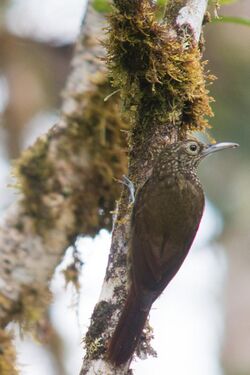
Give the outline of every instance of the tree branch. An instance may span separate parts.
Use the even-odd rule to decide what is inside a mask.
[[[176,6],[171,2],[167,3],[165,14],[164,18],[171,21],[175,23],[175,28],[178,27],[182,28],[187,26],[192,33],[193,33],[193,37],[197,44],[199,42],[201,31],[203,19],[208,5],[208,0],[187,0],[183,2],[183,6],[177,6],[177,11],[174,15],[172,10],[176,10]]]
[[[119,98],[114,96],[104,105],[104,99],[111,91],[105,67],[100,58],[105,54],[99,41],[104,23],[101,16],[93,12],[89,11],[79,36],[72,65],[72,71],[66,87],[59,123],[24,153],[16,165],[16,174],[19,178],[21,194],[19,200],[6,213],[1,222],[0,231],[0,327],[4,327],[14,318],[20,321],[31,321],[38,318],[49,302],[48,283],[65,250],[78,234],[95,235],[102,228],[111,229],[112,218],[110,213],[114,208],[114,203],[120,191],[120,185],[114,182],[114,178],[120,178],[126,171],[126,131],[129,127],[121,118],[117,110]]]

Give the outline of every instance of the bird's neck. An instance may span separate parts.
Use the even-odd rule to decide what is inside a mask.
[[[165,180],[169,184],[174,184],[174,181],[179,179],[188,181],[197,186],[201,187],[201,184],[197,175],[197,166],[192,163],[182,163],[177,154],[174,158],[172,156],[166,153],[162,153],[156,163],[153,169],[153,174],[155,178],[161,180]]]
[[[158,165],[154,172],[158,177],[161,180],[167,180],[171,178],[173,181],[178,179],[190,181],[193,184],[201,187],[201,184],[199,179],[197,175],[197,169],[195,166],[187,165],[183,165],[178,162],[178,160],[170,160],[169,162],[162,164]]]
[[[197,168],[193,167],[192,168],[188,168],[182,167],[184,168],[179,168],[178,172],[177,172],[179,176],[178,177],[178,178],[182,178],[190,182],[194,185],[202,189],[202,187],[201,183],[197,174]]]

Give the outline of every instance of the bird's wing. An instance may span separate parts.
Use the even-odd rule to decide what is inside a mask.
[[[198,207],[190,202],[187,207],[178,201],[176,190],[171,188],[162,192],[163,196],[157,197],[152,193],[148,198],[147,187],[138,194],[133,211],[131,237],[131,244],[133,276],[137,285],[151,289],[164,289],[167,284],[177,272],[185,258],[195,236],[202,213],[202,207]],[[182,212],[176,212],[179,208]]]
[[[160,221],[163,214],[165,213],[159,213],[160,207],[154,206],[161,200],[156,198],[149,201],[147,194],[147,184],[145,184],[142,189],[138,192],[133,210],[131,228],[131,239],[132,265],[133,273],[136,283],[146,285],[153,288],[153,285],[158,284],[161,279],[161,265],[162,261],[161,256],[161,251],[168,240],[168,230],[167,226],[162,230]]]

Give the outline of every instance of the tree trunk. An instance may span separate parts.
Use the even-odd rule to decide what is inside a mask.
[[[151,170],[154,160],[167,143],[187,136],[189,130],[204,130],[207,124],[203,116],[212,115],[205,85],[204,71],[198,46],[203,18],[207,5],[207,1],[168,1],[163,22],[159,24],[154,15],[154,5],[147,1],[124,1],[114,0],[115,9],[110,18],[109,36],[106,45],[108,52],[108,64],[115,86],[119,88],[124,108],[131,122],[128,174],[136,189],[145,181]],[[116,369],[104,359],[107,345],[115,327],[126,297],[129,281],[127,259],[129,240],[131,207],[128,189],[124,187],[117,210],[108,265],[99,301],[96,305],[92,316],[90,326],[85,338],[86,353],[80,375],[101,374],[131,374],[129,363]],[[155,353],[150,345],[151,331],[148,327],[136,353],[144,356]]]

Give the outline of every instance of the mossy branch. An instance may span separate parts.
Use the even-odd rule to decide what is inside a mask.
[[[112,91],[104,64],[100,57],[104,57],[104,50],[99,42],[102,32],[103,18],[97,14],[89,11],[77,43],[72,69],[65,91],[60,120],[47,134],[37,140],[33,146],[26,150],[16,164],[14,173],[18,179],[19,201],[6,212],[0,226],[0,327],[4,328],[11,320],[16,320],[25,327],[30,327],[40,319],[51,300],[48,289],[48,285],[55,268],[61,260],[66,248],[72,243],[78,234],[94,236],[102,228],[112,229],[112,213],[121,188],[114,180],[120,178],[127,171],[127,137],[128,123],[119,115],[119,95],[114,95],[105,104],[104,99]],[[8,351],[4,350],[0,357],[0,369],[10,363]],[[12,362],[14,375],[14,360]]]
[[[192,26],[185,23],[181,26],[173,21],[179,19],[182,9],[186,8],[185,1],[174,2],[170,0],[167,4],[165,22],[160,24],[155,16],[154,5],[146,1],[136,1],[131,3],[115,1],[116,8],[110,17],[109,37],[106,43],[108,53],[107,62],[114,86],[120,89],[124,111],[128,114],[133,128],[130,139],[130,156],[132,161],[131,165],[135,166],[139,162],[139,169],[143,162],[148,162],[148,155],[145,151],[152,150],[152,159],[154,159],[154,153],[158,154],[160,148],[165,146],[162,143],[164,137],[158,133],[164,132],[168,137],[183,138],[189,131],[205,131],[209,126],[207,117],[212,116],[210,105],[212,98],[208,96],[207,83],[214,78],[205,71],[205,63],[201,62],[201,54]],[[136,182],[137,171],[130,167],[131,177]],[[136,161],[132,156],[137,154]],[[154,139],[157,134],[158,142]]]
[[[106,42],[108,67],[114,87],[120,90],[123,110],[131,122],[131,130],[129,140],[129,177],[137,187],[144,182],[150,173],[155,159],[166,143],[185,137],[194,130],[205,131],[209,126],[207,118],[212,115],[207,87],[207,82],[210,78],[201,59],[200,47],[198,42],[207,1],[188,0],[168,1],[164,20],[160,23],[156,16],[154,2],[137,0],[114,0],[114,9],[109,18],[108,38]],[[105,360],[105,352],[126,296],[129,279],[127,256],[129,244],[130,218],[131,207],[127,190],[125,188],[119,203],[117,219],[114,227],[109,262],[101,296],[92,316],[90,327],[85,339],[86,354],[81,374],[132,374],[128,364],[115,368]],[[145,356],[155,353],[150,346],[151,330],[147,325],[141,344],[137,349],[137,354]],[[107,323],[105,311],[109,312]],[[109,318],[112,311],[113,320]]]

